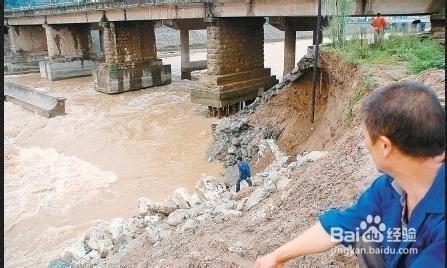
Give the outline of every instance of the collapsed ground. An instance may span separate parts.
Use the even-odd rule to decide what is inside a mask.
[[[422,82],[434,88],[442,101],[444,97],[445,73],[440,69],[429,69],[411,77],[408,64],[401,61],[385,65],[379,64],[365,68],[359,64],[345,62],[340,55],[332,51],[321,53],[320,67],[322,71],[318,84],[316,118],[315,123],[310,123],[311,69],[312,58],[308,55],[299,63],[297,68],[280,84],[262,94],[254,103],[235,116],[221,120],[214,128],[214,143],[208,153],[208,159],[222,161],[227,168],[225,185],[209,177],[203,177],[197,183],[197,192],[192,195],[181,190],[174,192],[169,199],[161,203],[142,198],[138,204],[141,213],[131,219],[108,222],[102,221],[81,238],[81,246],[63,251],[62,258],[77,266],[103,265],[133,267],[137,265],[178,267],[189,266],[250,266],[258,256],[265,254],[295,237],[304,230],[314,224],[318,215],[331,207],[345,207],[352,203],[362,191],[378,174],[365,147],[359,115],[360,102],[370,91],[392,81],[411,80]],[[355,265],[357,261],[351,252],[330,252],[297,258],[288,265],[325,266],[330,264]],[[240,155],[251,161],[253,168],[255,187],[248,188],[244,184],[240,194],[234,194],[235,158]]]

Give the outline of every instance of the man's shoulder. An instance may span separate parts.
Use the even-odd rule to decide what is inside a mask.
[[[394,179],[390,176],[384,173],[380,175],[373,181],[373,185],[378,188],[385,188],[392,187],[391,184]]]
[[[392,187],[392,182],[394,179],[390,176],[386,174],[382,174],[376,178],[368,189],[368,190],[373,192],[376,195],[382,196],[380,197],[383,198],[387,199],[391,197],[394,190],[393,185]]]

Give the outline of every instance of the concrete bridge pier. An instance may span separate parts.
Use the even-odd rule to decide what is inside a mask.
[[[181,79],[186,79],[191,80],[190,60],[189,41],[189,30],[185,29],[181,29],[180,31],[181,51]]]
[[[163,25],[174,29],[179,30],[180,34],[181,48],[181,79],[186,79],[191,80],[191,71],[206,69],[207,67],[207,60],[190,61],[190,51],[189,34],[190,30],[197,30],[206,29],[207,26],[203,19],[179,19],[177,20],[167,20],[163,21]]]
[[[102,60],[93,53],[93,46],[90,29],[90,24],[85,23],[83,24],[64,24],[52,25],[44,24],[43,27],[45,29],[48,49],[48,60],[40,62],[40,70],[41,78],[52,80],[57,80],[75,77],[86,76],[91,75],[92,70],[98,67]]]
[[[289,73],[292,71],[295,66],[296,46],[296,31],[288,29],[285,31],[284,50],[284,64],[283,77],[284,77]]]
[[[10,46],[11,52],[4,55],[5,65],[5,74],[19,74],[39,72],[39,62],[43,60],[47,57],[47,43],[44,29],[39,25],[22,25],[20,26],[8,26],[8,37],[10,41]]]
[[[292,71],[295,66],[296,31],[313,31],[313,44],[316,44],[317,31],[316,30],[316,17],[269,17],[269,23],[276,28],[280,30],[285,32],[284,51],[284,61],[283,78]],[[319,31],[320,43],[322,43],[322,30]],[[327,20],[323,20],[322,25],[323,26],[327,25]]]
[[[191,90],[191,102],[207,105],[211,115],[224,116],[237,109],[242,102],[253,100],[257,97],[261,89],[268,89],[279,81],[273,75],[272,77],[270,68],[264,68],[264,34],[263,30],[264,18],[218,18],[207,26],[207,74],[201,77],[200,82],[200,87]]]
[[[118,22],[107,22],[102,24],[103,28],[102,37],[104,43],[105,59],[105,63],[100,65],[98,69],[93,72],[95,90],[106,93],[111,94],[167,84],[171,82],[171,65],[163,65],[161,60],[157,58],[155,34],[153,21],[120,21]]]

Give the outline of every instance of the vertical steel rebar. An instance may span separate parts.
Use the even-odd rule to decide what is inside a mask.
[[[315,115],[316,95],[316,83],[317,75],[318,61],[320,37],[319,32],[320,32],[321,24],[320,26],[321,20],[321,0],[318,0],[317,27],[316,25],[317,29],[316,32],[318,33],[316,37],[316,42],[314,52],[314,67],[313,71],[312,88],[312,103],[311,118],[311,122],[314,123]]]

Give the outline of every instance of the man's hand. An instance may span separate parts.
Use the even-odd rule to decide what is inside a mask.
[[[265,255],[257,259],[255,263],[255,268],[273,268],[271,267],[278,268],[283,267],[283,264],[279,263],[278,264],[277,257],[272,251],[272,253]]]
[[[315,225],[305,231],[293,240],[281,246],[271,253],[256,260],[255,265],[256,268],[278,267],[282,267],[284,263],[296,257],[310,254],[323,252],[339,244],[339,242],[334,242],[318,221]]]

